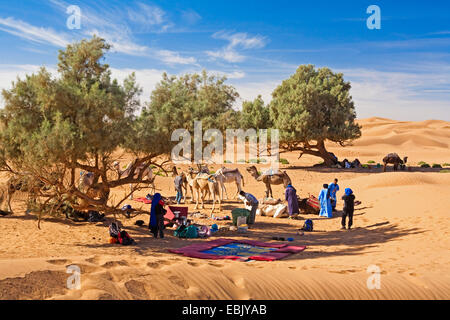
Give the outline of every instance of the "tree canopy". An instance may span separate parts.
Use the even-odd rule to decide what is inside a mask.
[[[257,130],[262,129],[269,129],[272,125],[270,119],[270,111],[269,106],[265,105],[265,104],[260,94],[254,101],[244,101],[242,105],[242,110],[240,113],[240,128],[244,129],[248,129],[253,128]]]
[[[351,84],[345,81],[342,73],[334,73],[328,68],[321,68],[317,69],[312,65],[302,65],[297,69],[296,73],[276,88],[272,94],[273,98],[270,105],[270,117],[275,128],[280,129],[280,147],[291,151],[298,150],[305,154],[309,154],[323,158],[327,165],[333,165],[335,161],[325,147],[325,141],[329,140],[343,146],[351,141],[360,137],[361,133],[359,125],[355,122],[356,116],[355,107],[350,94]]]
[[[137,86],[134,74],[126,78],[122,84],[112,78],[109,65],[101,63],[110,47],[102,38],[94,37],[71,45],[59,53],[58,73],[54,78],[44,67],[37,73],[15,81],[11,90],[3,90],[5,105],[0,114],[0,152],[2,169],[15,173],[23,173],[52,186],[52,191],[45,195],[46,203],[61,203],[69,200],[75,208],[100,210],[108,212],[118,208],[108,203],[110,189],[133,182],[140,183],[143,177],[134,177],[135,170],[140,165],[149,166],[155,157],[170,150],[170,144],[161,145],[157,139],[158,128],[147,123],[146,115],[135,117],[140,107],[139,96],[142,90]],[[110,174],[113,159],[112,155],[119,147],[142,157],[137,156],[129,177],[119,178]],[[77,173],[81,170],[93,173],[94,177],[93,189],[101,191],[94,197],[77,189]]]

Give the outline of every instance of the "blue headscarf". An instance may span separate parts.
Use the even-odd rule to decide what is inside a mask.
[[[352,194],[353,194],[353,192],[350,188],[346,188],[345,190],[345,194],[348,196]]]
[[[160,193],[156,193],[153,197],[152,199],[150,215],[150,226],[155,227],[157,226],[156,214],[155,209],[156,211],[156,205],[160,202],[161,198],[161,194]]]

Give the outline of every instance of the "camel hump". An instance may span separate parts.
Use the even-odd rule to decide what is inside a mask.
[[[383,160],[383,162],[395,161],[396,160],[401,160],[401,159],[397,153],[389,153]]]

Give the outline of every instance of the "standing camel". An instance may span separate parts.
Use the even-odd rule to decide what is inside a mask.
[[[153,174],[152,170],[150,166],[144,164],[140,164],[135,170],[133,178],[137,178],[141,173],[141,171],[143,171],[141,176],[142,178],[147,177],[147,180],[143,181],[143,182],[148,184],[149,187],[152,191],[154,194],[156,189],[154,183],[155,178]],[[123,171],[120,169],[120,162],[116,160],[113,164],[114,169],[118,172],[119,179],[128,177],[130,175],[132,166],[135,163],[131,161]],[[132,201],[134,191],[133,184],[130,184],[130,198]]]
[[[408,157],[404,157],[404,159],[402,160],[397,153],[390,153],[385,157],[383,158],[383,162],[384,166],[383,171],[386,172],[387,165],[389,164],[393,164],[394,168],[394,172],[398,170],[398,166],[401,165],[406,164],[407,162]]]
[[[28,193],[28,201],[35,201],[37,196],[41,191],[45,191],[49,189],[45,184],[45,183],[40,180],[33,179],[26,174],[22,174],[18,175],[15,175],[9,178],[7,182],[6,200],[9,213],[13,213],[11,205],[12,197],[17,191],[24,192]]]
[[[204,201],[205,193],[208,192],[213,196],[213,205],[211,210],[211,214],[215,211],[216,196],[219,204],[219,211],[222,211],[221,206],[221,202],[219,189],[219,185],[215,178],[211,174],[200,173],[196,175],[191,168],[186,175],[187,181],[193,195],[193,190],[195,190],[197,195],[196,201],[196,205],[194,210],[198,210],[199,200],[201,198],[201,209],[204,209]]]
[[[283,184],[285,188],[290,184],[291,184],[291,180],[287,173],[284,171],[280,173],[276,173],[271,175],[264,174],[260,174],[255,166],[252,166],[246,169],[257,181],[262,181],[266,186],[266,197],[270,197],[269,196],[273,198],[273,195],[271,185],[278,185]]]
[[[234,199],[236,198],[240,191],[242,191],[242,186],[245,186],[243,176],[237,168],[233,170],[223,167],[217,171],[214,175],[219,184],[221,188],[221,198],[222,202],[224,200],[223,193],[225,190],[225,195],[227,200],[228,200],[228,196],[227,191],[225,185],[225,183],[230,183],[235,182],[237,187],[237,191],[234,197]],[[242,185],[241,187],[241,183],[242,181]]]

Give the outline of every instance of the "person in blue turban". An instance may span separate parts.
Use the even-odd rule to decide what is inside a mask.
[[[319,215],[319,216],[323,217],[332,218],[332,210],[330,193],[328,184],[324,184],[319,196],[319,200],[321,208]]]
[[[337,196],[336,195],[339,190],[338,179],[336,178],[333,183],[330,184],[328,190],[329,188],[330,193],[332,209],[334,211],[336,211],[337,200]]]
[[[164,238],[164,232],[163,234],[164,226],[164,216],[167,212],[164,208],[164,203],[161,199],[161,194],[157,193],[152,197],[150,216],[149,229],[156,239],[159,233],[160,238]]]
[[[348,215],[348,229],[350,230],[353,224],[353,218],[354,208],[355,196],[350,188],[346,188],[345,190],[345,194],[342,198],[344,201],[344,206],[341,225],[342,223],[342,229],[346,229],[346,219]]]

